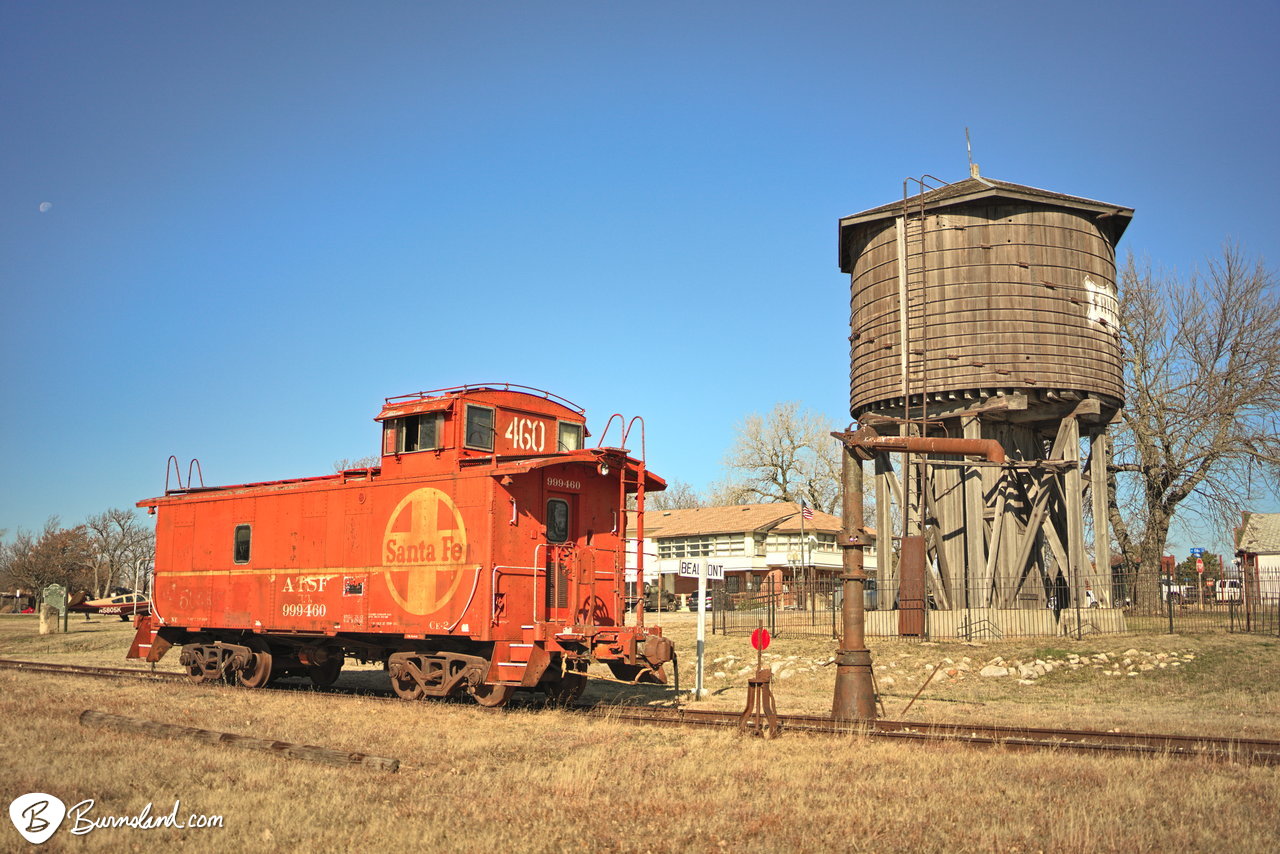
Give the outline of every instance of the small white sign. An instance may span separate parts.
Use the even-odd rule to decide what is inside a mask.
[[[698,578],[701,572],[702,560],[692,559],[694,560],[680,560],[678,574],[683,577]],[[725,569],[723,564],[706,562],[707,576],[708,580],[725,580]]]

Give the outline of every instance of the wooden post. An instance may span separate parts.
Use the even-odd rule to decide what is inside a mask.
[[[894,547],[895,533],[892,520],[893,492],[890,487],[890,479],[892,475],[892,465],[887,454],[876,454],[874,459],[875,477],[877,544],[877,585],[880,596],[884,596],[886,590],[890,591],[889,602],[893,601],[892,592],[897,590],[897,555]]]
[[[963,503],[963,539],[965,551],[965,603],[967,607],[987,607],[990,599],[990,578],[986,569],[988,552],[994,553],[997,546],[995,525],[999,520],[994,520],[989,544],[984,542],[985,526],[984,515],[985,503],[982,471],[978,467],[968,466],[961,471]],[[964,439],[982,439],[981,420],[975,415],[962,419]]]
[[[1069,570],[1068,581],[1071,593],[1071,604],[1075,614],[1076,638],[1080,638],[1083,633],[1081,611],[1085,606],[1085,565],[1087,561],[1085,550],[1083,504],[1083,483],[1081,465],[1079,419],[1073,414],[1067,418],[1068,436],[1063,458],[1075,464],[1065,471],[1062,477],[1064,499],[1066,547]]]
[[[392,773],[399,769],[401,760],[355,752],[346,752],[314,746],[296,744],[151,721],[86,709],[78,719],[82,726],[99,728],[160,738],[188,738],[207,743],[255,750],[325,764],[344,767],[358,765]]]
[[[1111,571],[1111,543],[1109,518],[1107,469],[1110,461],[1110,447],[1105,425],[1091,433],[1090,462],[1090,484],[1093,514],[1095,566],[1091,576],[1093,589],[1102,606],[1108,608],[1113,607],[1113,595]]]

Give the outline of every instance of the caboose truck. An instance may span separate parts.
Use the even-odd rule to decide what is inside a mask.
[[[389,398],[376,418],[383,430],[381,466],[320,477],[212,488],[187,486],[137,503],[159,515],[152,616],[140,618],[130,657],[157,662],[173,644],[182,644],[181,662],[195,682],[226,678],[253,688],[285,676],[308,676],[319,687],[335,681],[346,657],[385,663],[395,693],[407,699],[469,694],[482,705],[501,706],[517,688],[540,688],[555,701],[570,702],[581,693],[590,661],[604,662],[617,679],[666,683],[663,665],[672,658],[672,646],[659,629],[624,625],[623,594],[628,547],[626,497],[666,487],[623,447],[587,447],[584,411],[553,394],[514,385],[458,387]]]

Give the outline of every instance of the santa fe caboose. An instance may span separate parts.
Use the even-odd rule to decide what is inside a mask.
[[[155,579],[151,617],[142,617],[129,657],[157,661],[173,645],[182,644],[181,661],[194,680],[232,679],[253,688],[283,676],[308,676],[319,686],[334,682],[346,658],[385,662],[395,693],[410,699],[468,694],[484,705],[501,705],[519,688],[539,688],[563,702],[581,694],[589,662],[601,661],[621,680],[666,682],[663,667],[674,651],[659,629],[624,625],[624,585],[628,550],[642,562],[642,529],[628,536],[627,495],[636,492],[641,527],[644,493],[666,485],[621,447],[586,447],[585,412],[555,395],[513,385],[460,387],[389,398],[376,418],[382,425],[382,465],[320,477],[221,487],[185,487],[137,503],[157,514]],[[618,420],[619,446],[626,444],[626,423],[614,415],[600,442]]]

